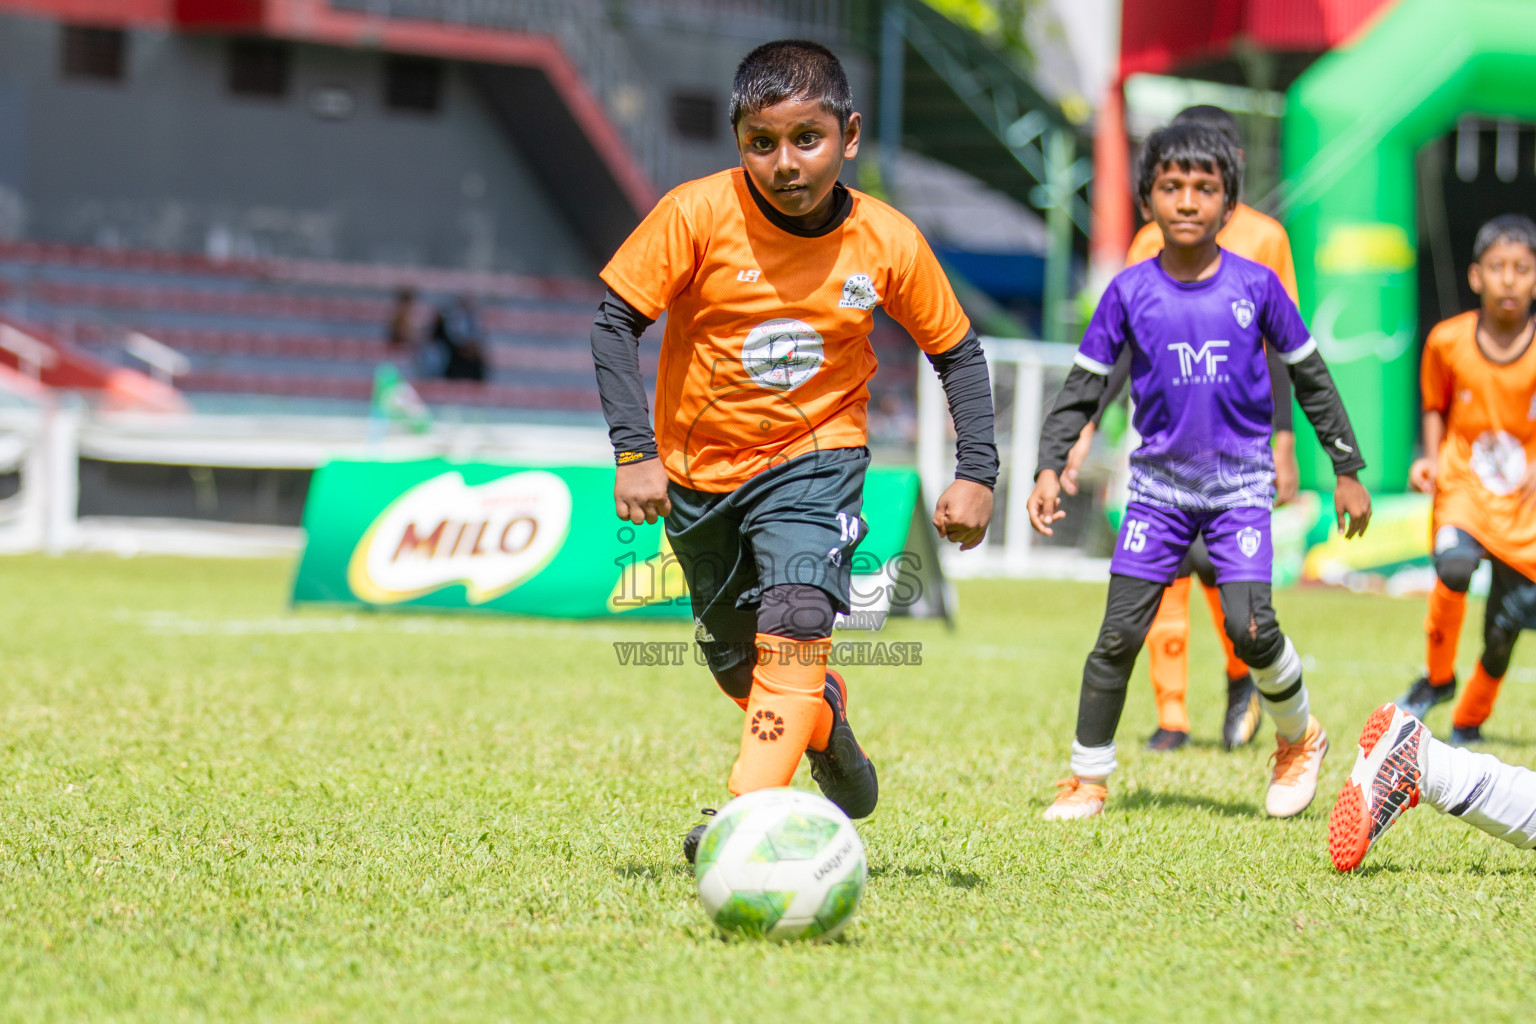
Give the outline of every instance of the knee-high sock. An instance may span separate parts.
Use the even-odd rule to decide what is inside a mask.
[[[1497,697],[1503,677],[1496,678],[1489,675],[1480,662],[1465,688],[1453,714],[1453,725],[1459,729],[1482,725],[1490,715]]]
[[[801,641],[759,633],[757,639],[759,658],[745,715],[740,753],[730,775],[729,788],[733,795],[788,785],[824,714],[831,714],[823,695],[831,639]]]
[[[1429,738],[1421,790],[1424,801],[1438,810],[1458,817],[1475,827],[1521,848],[1536,848],[1536,772],[1502,762],[1491,754],[1477,753]]]
[[[835,723],[833,709],[823,699],[823,706],[819,715],[808,745],[808,749],[819,751],[825,750],[830,740],[830,733]],[[738,697],[727,694],[745,713],[749,705],[749,698]],[[844,683],[845,705],[847,692],[846,683]]]
[[[1452,590],[1438,579],[1428,599],[1428,611],[1424,624],[1427,645],[1426,654],[1427,673],[1430,683],[1438,685],[1447,683],[1453,680],[1458,643],[1466,608],[1467,595]]]
[[[1147,635],[1146,644],[1149,655],[1151,681],[1154,689],[1159,727],[1173,731],[1190,732],[1190,724],[1186,703],[1188,676],[1188,655],[1187,648],[1189,628],[1188,598],[1191,581],[1188,577],[1174,581],[1164,592],[1157,614]]]
[[[1296,742],[1305,735],[1310,716],[1309,698],[1302,676],[1301,661],[1289,637],[1285,637],[1281,655],[1269,667],[1250,666],[1252,676],[1261,695],[1261,702],[1276,723],[1277,730],[1288,742]]]
[[[1202,587],[1224,654],[1226,675],[1229,681],[1243,678],[1249,674],[1248,666],[1237,656],[1232,642],[1225,629],[1225,619],[1219,592],[1215,587]]]

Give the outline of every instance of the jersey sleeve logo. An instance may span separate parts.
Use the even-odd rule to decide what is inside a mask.
[[[823,338],[816,330],[800,320],[783,318],[766,321],[751,329],[745,340],[741,357],[744,370],[759,387],[776,392],[789,392],[803,385],[820,370],[825,360]]]
[[[869,275],[864,273],[858,273],[849,276],[845,281],[839,306],[843,308],[855,308],[863,310],[870,310],[880,303],[881,299],[876,290]]]
[[[1256,309],[1255,305],[1251,300],[1244,298],[1232,301],[1231,306],[1233,314],[1240,328],[1247,329],[1253,321]]]

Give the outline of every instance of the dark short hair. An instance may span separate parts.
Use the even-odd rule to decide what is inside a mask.
[[[1194,124],[1214,129],[1224,134],[1233,145],[1239,149],[1243,146],[1242,137],[1236,120],[1230,112],[1218,106],[1207,104],[1201,104],[1188,107],[1176,114],[1170,124]]]
[[[1500,241],[1524,245],[1536,256],[1536,223],[1524,215],[1506,214],[1491,219],[1481,227],[1476,236],[1473,249],[1473,262],[1480,261],[1487,251]]]
[[[1144,142],[1138,163],[1136,189],[1138,201],[1148,204],[1154,180],[1165,167],[1174,166],[1186,171],[1193,169],[1219,174],[1223,182],[1228,206],[1236,205],[1240,194],[1242,171],[1242,160],[1235,145],[1219,130],[1196,124],[1181,124],[1175,123],[1152,134]]]
[[[841,128],[846,128],[853,111],[852,94],[841,63],[830,49],[811,40],[784,39],[763,44],[751,51],[740,63],[735,74],[729,112],[733,131],[743,116],[786,100],[818,100],[824,112],[837,116]]]

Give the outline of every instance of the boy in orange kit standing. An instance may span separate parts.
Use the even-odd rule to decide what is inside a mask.
[[[1506,595],[1536,578],[1536,354],[1531,343],[1536,324],[1530,310],[1536,294],[1536,224],[1524,216],[1504,215],[1485,224],[1476,238],[1469,280],[1481,307],[1437,324],[1427,337],[1421,371],[1425,455],[1410,468],[1410,486],[1434,495],[1433,542],[1437,578],[1425,624],[1427,643],[1426,672],[1396,703],[1421,720],[1433,706],[1451,699],[1456,690],[1455,659],[1472,574],[1483,557],[1493,560],[1493,580],[1485,618],[1483,655],[1453,715],[1452,744],[1479,741],[1510,659],[1518,631],[1500,627],[1496,613]]]

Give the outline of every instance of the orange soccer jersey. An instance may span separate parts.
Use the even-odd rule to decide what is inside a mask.
[[[1476,339],[1479,312],[1469,311],[1435,325],[1427,338],[1420,372],[1424,409],[1438,411],[1446,417],[1446,435],[1439,452],[1433,516],[1436,531],[1443,526],[1455,526],[1472,535],[1491,554],[1528,577],[1536,578],[1536,512],[1517,492],[1529,464],[1536,459],[1536,344],[1509,362],[1498,364],[1483,353]]]
[[[892,207],[852,189],[847,217],[816,233],[792,232],[772,222],[739,167],[681,185],[665,195],[601,272],[604,282],[648,318],[668,313],[659,364],[655,417],[659,452],[672,482],[709,493],[733,491],[764,470],[812,450],[864,446],[869,381],[878,366],[869,339],[875,306],[880,305],[931,355],[946,351],[964,338],[970,325],[940,267],[917,227]]]
[[[1242,257],[1264,265],[1275,272],[1294,303],[1298,296],[1293,258],[1287,234],[1279,222],[1240,202],[1234,210],[1228,222],[1217,235],[1218,245]],[[1142,227],[1133,240],[1126,259],[1127,266],[1142,262],[1158,254],[1163,247],[1163,237],[1157,223],[1148,223]]]

